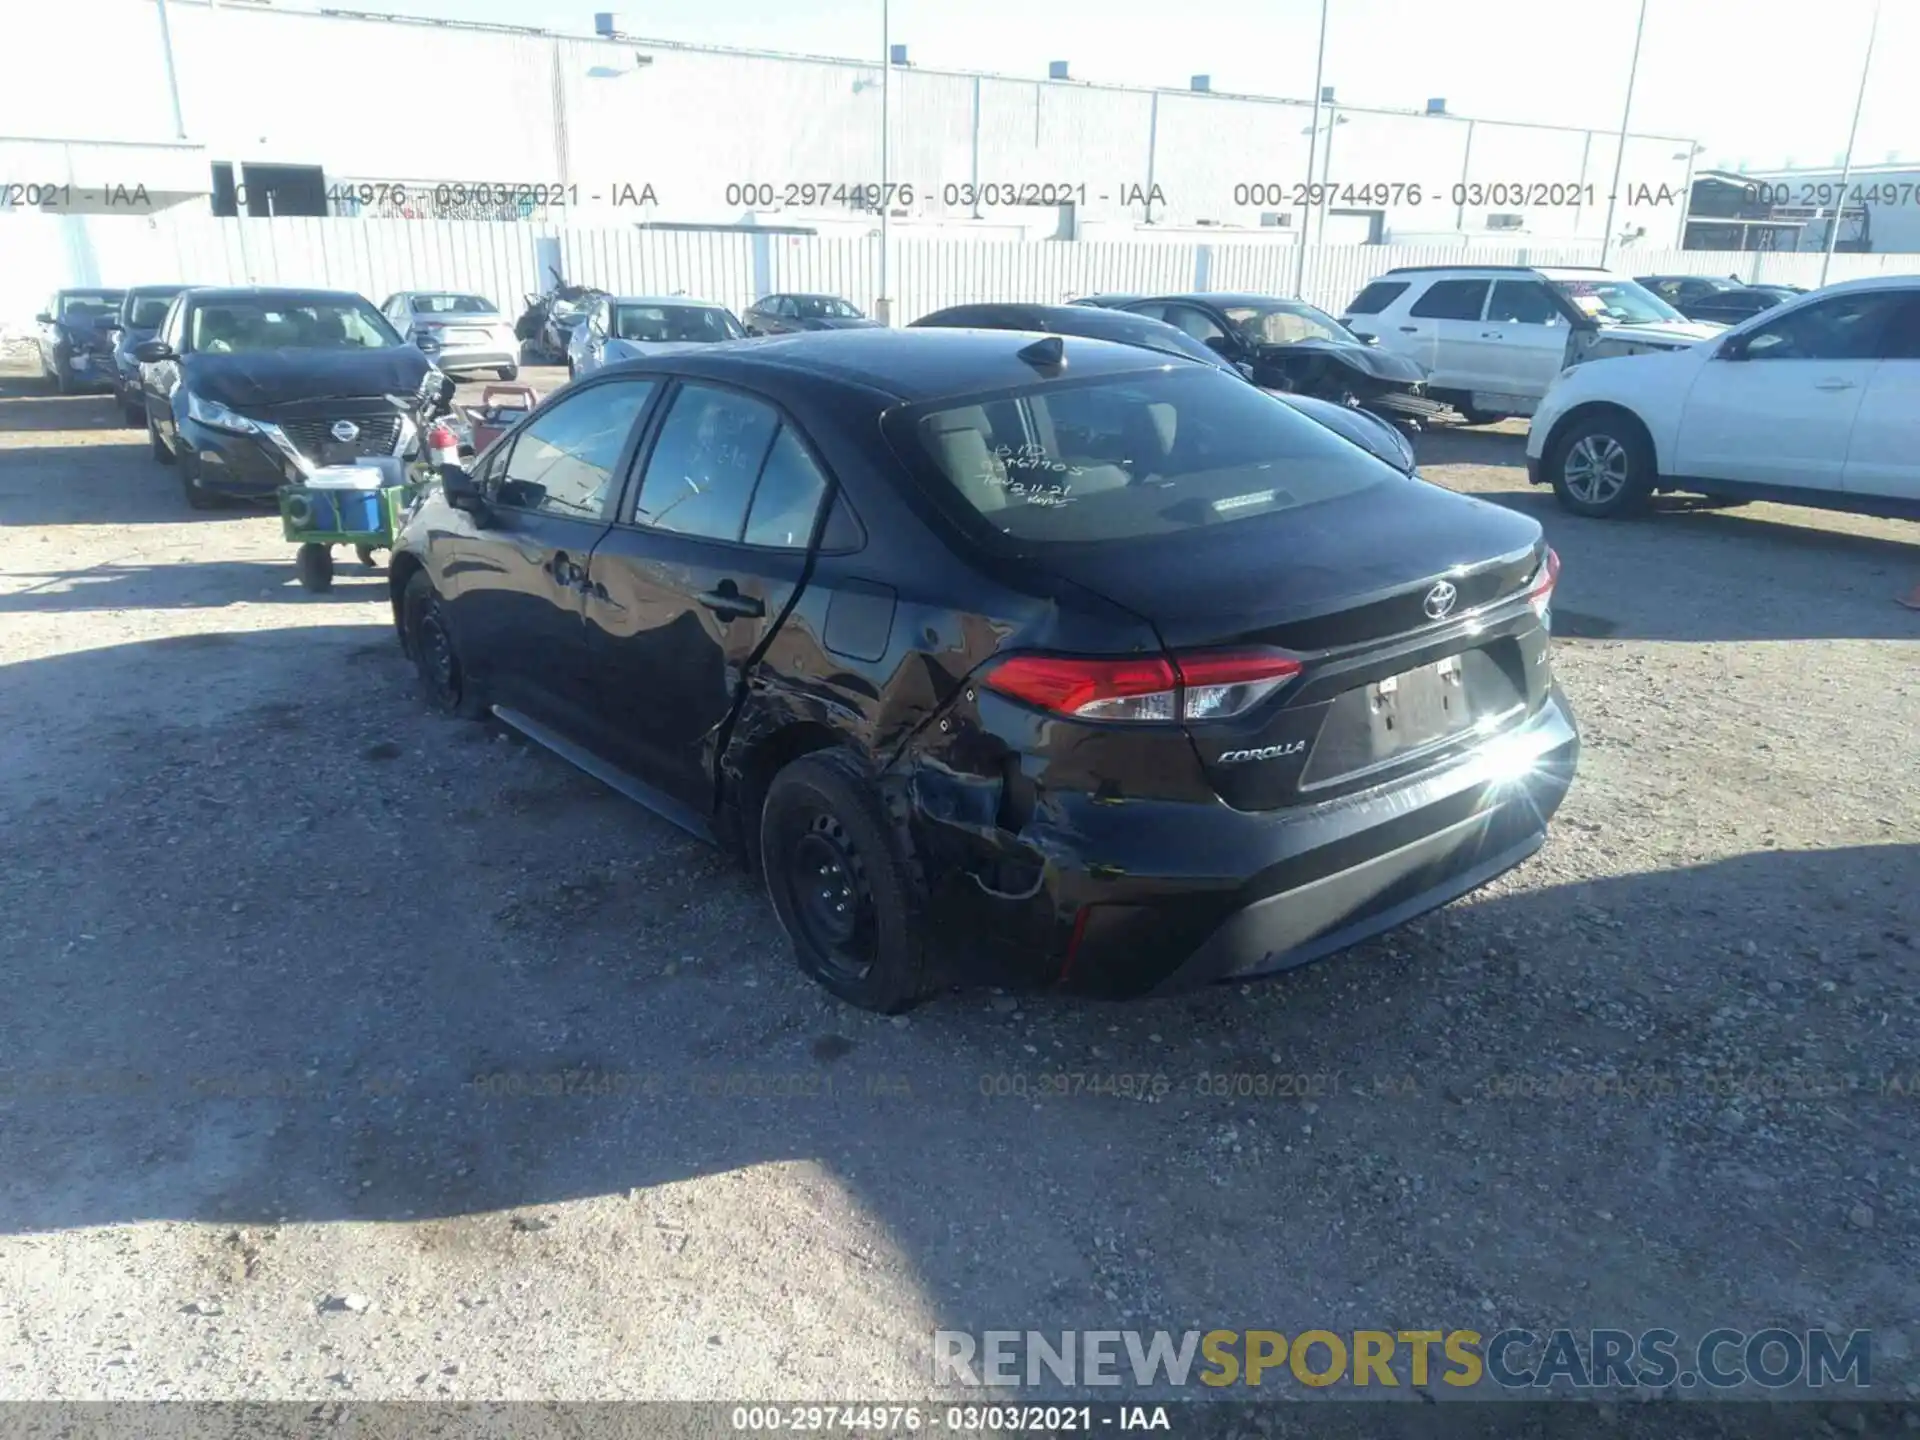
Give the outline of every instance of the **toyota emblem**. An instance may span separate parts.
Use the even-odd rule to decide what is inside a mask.
[[[1437,582],[1424,596],[1423,607],[1425,614],[1431,619],[1437,621],[1443,619],[1452,612],[1457,600],[1457,589],[1452,583],[1445,581]]]
[[[330,432],[334,439],[343,443],[349,443],[356,439],[360,432],[359,427],[352,421],[343,419],[335,422],[331,427]]]

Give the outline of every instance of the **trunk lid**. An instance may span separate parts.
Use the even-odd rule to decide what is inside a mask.
[[[1199,527],[1155,540],[1150,558],[1125,545],[1047,556],[1046,567],[1149,620],[1174,656],[1215,649],[1284,650],[1302,661],[1301,673],[1253,708],[1228,720],[1186,722],[1184,732],[1218,798],[1239,809],[1259,810],[1323,799],[1444,758],[1534,708],[1547,693],[1546,630],[1539,615],[1520,600],[1541,570],[1547,550],[1537,523],[1508,509],[1405,479],[1258,521]]]

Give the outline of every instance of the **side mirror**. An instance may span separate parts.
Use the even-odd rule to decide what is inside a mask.
[[[50,325],[54,323],[53,317],[49,312],[43,311],[36,314],[35,319],[36,323],[43,325]]]
[[[471,515],[481,525],[488,523],[491,513],[486,497],[469,472],[459,465],[444,464],[437,468],[443,495],[451,507]]]
[[[133,352],[135,358],[142,363],[156,363],[177,358],[173,348],[163,340],[151,339],[140,343]]]
[[[1230,337],[1222,336],[1213,336],[1205,339],[1203,343],[1217,354],[1230,358],[1236,354],[1238,349]]]
[[[1744,361],[1748,359],[1748,337],[1740,336],[1727,341],[1720,346],[1714,358],[1727,361]]]

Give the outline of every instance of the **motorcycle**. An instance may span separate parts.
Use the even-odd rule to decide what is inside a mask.
[[[550,363],[564,363],[572,332],[594,303],[610,293],[595,287],[569,284],[555,271],[553,285],[540,295],[526,295],[527,307],[514,326],[517,338],[537,350]]]

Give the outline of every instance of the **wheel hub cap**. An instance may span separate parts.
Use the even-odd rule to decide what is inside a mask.
[[[1581,437],[1569,450],[1563,472],[1567,488],[1577,499],[1590,504],[1606,504],[1619,494],[1627,482],[1629,469],[1627,452],[1621,444],[1610,436],[1596,434]]]

